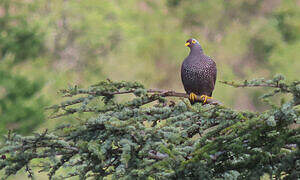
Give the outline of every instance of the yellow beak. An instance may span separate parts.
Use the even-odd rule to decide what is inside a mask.
[[[184,44],[186,45],[184,46],[189,46],[191,44],[188,42]]]

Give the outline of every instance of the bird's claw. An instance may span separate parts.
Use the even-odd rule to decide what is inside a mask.
[[[189,100],[190,98],[191,102],[195,102],[197,98],[197,95],[194,93],[190,93],[189,96]],[[203,104],[205,104],[207,101],[207,99],[211,99],[213,98],[206,95],[202,95],[201,94],[200,99],[203,100]]]
[[[195,101],[197,97],[197,95],[193,93],[190,93],[189,98],[192,102],[196,102]]]
[[[204,105],[207,101],[207,99],[211,99],[213,98],[206,95],[202,95],[201,94],[200,99],[203,99],[204,98],[203,103]]]

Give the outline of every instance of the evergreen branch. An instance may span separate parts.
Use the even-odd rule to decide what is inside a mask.
[[[89,92],[91,91],[82,90],[78,90],[78,93],[77,91],[76,95],[81,94],[87,94],[95,96],[93,97],[103,96],[107,96],[109,97],[114,95],[127,94],[136,93],[137,89],[131,89],[133,90],[123,91],[107,92],[95,91]],[[178,97],[189,98],[189,95],[185,93],[181,93],[170,90],[158,90],[150,89],[145,91],[149,93],[154,93],[162,97]],[[64,102],[59,105],[57,105],[51,106],[46,108],[46,110],[50,109],[54,109],[65,108],[65,107],[81,103],[86,99],[83,97],[70,101]],[[206,104],[222,105],[222,103],[216,100],[212,99],[207,99]],[[71,110],[73,109],[68,109],[66,114],[58,116],[59,117],[70,114],[71,114],[75,113]],[[199,102],[202,102],[206,99],[204,98],[200,98],[200,96],[197,96],[195,100]],[[95,111],[89,110],[84,110],[83,112],[93,112]],[[64,96],[67,97],[71,97],[69,96]]]
[[[289,88],[290,86],[283,82],[285,79],[285,77],[279,74],[280,75],[276,75],[270,80],[266,80],[262,78],[260,79],[249,80],[251,81],[246,80],[241,83],[237,83],[233,81],[229,82],[230,81],[218,81],[220,82],[227,85],[235,87],[243,87],[241,88],[248,87],[267,87],[276,88],[280,89],[281,92],[286,93],[292,93],[291,89]],[[280,91],[275,91],[275,93],[278,93]]]

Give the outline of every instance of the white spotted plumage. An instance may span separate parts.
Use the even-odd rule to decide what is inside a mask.
[[[215,62],[209,57],[204,54],[202,48],[198,42],[197,40],[196,43],[191,46],[190,45],[191,51],[188,57],[183,61],[181,69],[181,74],[182,82],[184,86],[185,90],[188,94],[193,93],[197,95],[203,95],[212,96],[212,92],[213,92],[216,79],[217,71]]]

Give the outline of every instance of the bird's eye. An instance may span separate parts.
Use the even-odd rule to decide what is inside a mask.
[[[192,43],[195,44],[197,42],[194,40],[192,40]]]

